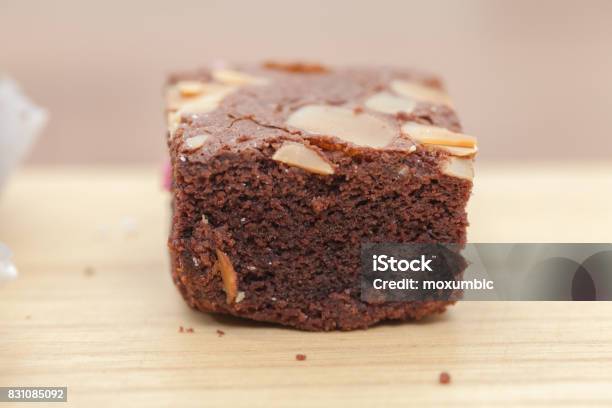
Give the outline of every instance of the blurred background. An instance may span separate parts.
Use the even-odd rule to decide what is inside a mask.
[[[50,110],[50,124],[29,157],[30,163],[58,164],[63,163],[157,163],[165,157],[161,88],[166,74],[172,70],[190,68],[218,59],[254,61],[265,59],[295,59],[333,64],[386,64],[412,66],[442,74],[459,110],[466,132],[480,137],[480,160],[603,160],[612,158],[612,1],[495,1],[485,0],[439,1],[352,1],[348,0],[266,1],[107,1],[103,2],[0,0],[0,70],[19,81],[34,101]]]

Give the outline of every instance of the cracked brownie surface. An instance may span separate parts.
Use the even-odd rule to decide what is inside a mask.
[[[381,68],[329,68],[318,65],[269,63],[260,65],[235,65],[202,69],[171,76],[166,89],[168,140],[173,172],[173,219],[169,243],[174,281],[192,308],[283,324],[307,330],[360,329],[385,319],[418,319],[444,310],[450,302],[438,301],[382,303],[366,303],[360,300],[360,247],[362,242],[465,242],[467,222],[465,208],[472,186],[472,163],[476,150],[475,138],[462,134],[459,120],[437,77],[408,70]]]

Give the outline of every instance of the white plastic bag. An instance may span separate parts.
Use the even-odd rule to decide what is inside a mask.
[[[5,244],[0,243],[0,284],[4,281],[15,279],[17,276],[17,270],[15,266],[12,261],[12,254],[9,248]]]
[[[23,157],[42,129],[47,121],[47,111],[33,104],[21,91],[17,83],[9,78],[0,76],[0,189],[10,173]]]

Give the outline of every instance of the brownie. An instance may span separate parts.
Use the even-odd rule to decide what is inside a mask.
[[[191,308],[280,324],[307,330],[352,330],[390,319],[418,319],[444,311],[451,302],[442,300],[380,303],[367,303],[360,299],[360,246],[365,242],[465,243],[467,222],[465,207],[471,192],[476,139],[463,133],[453,106],[437,77],[408,69],[386,68],[334,68],[302,63],[267,63],[259,65],[230,65],[210,67],[172,75],[166,87],[168,142],[172,166],[173,217],[169,243],[173,280]]]

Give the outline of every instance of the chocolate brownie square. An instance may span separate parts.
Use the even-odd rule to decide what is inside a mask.
[[[471,192],[476,139],[462,133],[459,120],[438,78],[406,69],[376,68],[328,68],[319,65],[270,63],[259,65],[235,65],[201,69],[171,76],[167,85],[168,143],[172,165],[173,222],[169,241],[173,279],[190,307],[310,330],[361,329],[386,319],[417,319],[443,311],[452,301],[427,301],[368,303],[360,299],[360,246],[365,242],[465,243],[467,222],[465,207]]]

